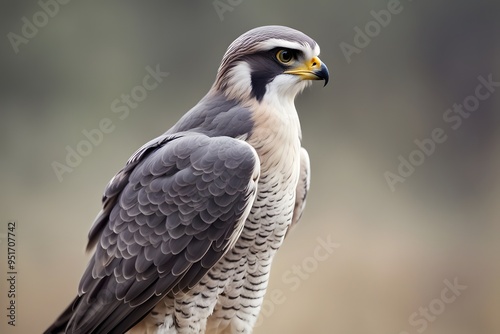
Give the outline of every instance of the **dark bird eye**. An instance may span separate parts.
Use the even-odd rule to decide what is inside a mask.
[[[290,62],[293,58],[293,54],[291,51],[282,49],[284,50],[278,50],[276,57],[280,62],[285,64]]]

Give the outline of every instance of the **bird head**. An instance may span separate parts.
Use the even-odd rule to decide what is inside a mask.
[[[329,71],[319,58],[320,49],[318,44],[312,39],[303,33],[292,28],[281,26],[263,26],[251,30],[238,37],[228,48],[223,58],[213,87],[229,98],[244,101],[250,100],[260,102],[267,99],[283,99],[292,100],[305,88],[311,84],[311,80],[324,80],[326,86],[329,79]]]

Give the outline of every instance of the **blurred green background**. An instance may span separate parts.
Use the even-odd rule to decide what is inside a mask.
[[[500,334],[500,224],[500,131],[499,119],[500,92],[495,91],[455,130],[442,118],[447,110],[475,93],[479,76],[500,82],[500,1],[402,1],[386,27],[374,23],[372,11],[387,9],[389,1],[218,1],[218,14],[213,2],[147,1],[68,2],[44,23],[37,1],[5,1],[0,12],[0,114],[0,233],[5,233],[8,220],[17,220],[17,327],[6,326],[6,239],[0,240],[2,273],[0,279],[1,333],[39,333],[49,325],[73,297],[89,256],[84,253],[87,232],[100,208],[100,198],[106,184],[139,146],[165,131],[209,90],[225,48],[240,34],[258,25],[285,24],[307,33],[321,45],[321,57],[331,70],[331,83],[324,88],[317,82],[296,100],[302,124],[303,144],[310,152],[313,175],[310,196],[302,222],[287,239],[274,263],[265,314],[254,333],[443,334]],[[407,159],[417,147],[413,140],[429,138],[434,128],[442,128],[447,138],[409,177],[390,188],[383,173],[397,173],[400,155]],[[70,173],[64,173],[60,183],[52,167],[54,161],[65,164],[67,145],[74,149],[85,137],[81,131],[96,129],[103,118],[110,119],[114,127]],[[171,74],[122,120],[111,109],[111,102],[142,84],[146,66],[156,67]],[[8,33],[22,34],[23,16],[33,23],[33,14],[43,27],[15,52]],[[355,46],[355,27],[364,30],[367,23],[373,37],[347,59],[340,46],[342,42]],[[468,287],[449,305],[440,301],[445,279]],[[327,258],[314,257],[319,238],[340,244]],[[431,305],[431,316],[426,319],[420,312]]]

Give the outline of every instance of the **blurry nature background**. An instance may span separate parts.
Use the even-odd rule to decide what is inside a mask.
[[[294,27],[313,37],[321,45],[321,59],[330,67],[331,81],[324,89],[317,82],[296,100],[302,124],[303,144],[310,153],[313,171],[311,192],[302,222],[285,242],[274,263],[265,313],[254,333],[377,334],[500,334],[500,123],[500,87],[474,107],[478,76],[500,82],[500,2],[492,0],[466,1],[366,1],[278,1],[222,0],[214,2],[150,1],[71,2],[59,5],[59,11],[45,21],[38,1],[4,1],[0,15],[0,205],[1,266],[0,333],[41,333],[73,298],[89,256],[84,253],[87,233],[98,210],[105,185],[139,146],[165,131],[209,90],[225,48],[240,34],[259,25],[278,24]],[[17,327],[7,326],[6,228],[8,220],[17,220]],[[68,146],[74,149],[86,138],[81,131],[96,129],[103,118],[108,118],[114,127],[70,173],[63,173],[61,183],[52,167],[54,160],[64,165]],[[147,67],[157,67],[170,75],[123,119],[110,109],[113,101],[142,83]],[[392,190],[383,173],[398,173],[400,155],[407,160],[411,154],[421,164]],[[446,110],[467,100],[475,109],[455,130],[443,118]],[[414,141],[428,139],[435,128],[441,128],[446,137],[422,163]],[[23,16],[33,23],[33,15],[42,27],[15,51],[8,34],[22,35]],[[369,43],[359,36],[357,51],[346,57],[340,45],[355,46],[356,27],[363,30],[372,29]],[[383,25],[376,23],[372,11],[387,10],[388,6],[399,12]],[[338,244],[331,254],[315,250],[329,240]],[[445,290],[446,282],[460,285],[460,291]]]

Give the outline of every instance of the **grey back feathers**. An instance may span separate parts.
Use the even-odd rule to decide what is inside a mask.
[[[166,134],[172,134],[184,131],[192,131],[205,134],[209,136],[226,136],[234,138],[245,135],[249,135],[253,127],[253,123],[250,110],[241,106],[236,100],[228,100],[224,95],[217,91],[211,90],[202,100],[179,120],[176,125],[166,132]]]

